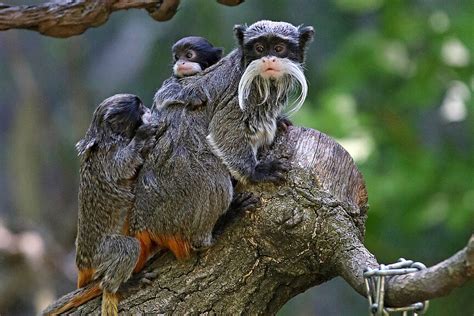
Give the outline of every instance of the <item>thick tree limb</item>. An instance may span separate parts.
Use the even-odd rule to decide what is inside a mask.
[[[96,27],[101,25],[107,21],[110,14],[115,11],[129,9],[146,9],[152,18],[158,21],[165,21],[171,19],[176,12],[180,2],[179,0],[57,0],[59,1],[45,3],[40,5],[31,5],[11,6],[0,3],[0,31],[11,29],[27,29],[37,31],[44,35],[55,37],[68,37],[82,33],[91,27]],[[230,5],[236,5],[243,1],[219,1],[223,4]]]
[[[110,14],[114,11],[123,9],[138,8],[148,8],[162,5],[163,0],[120,0],[116,1],[100,0],[96,1],[92,0],[64,0],[66,1],[51,2],[39,5],[7,6],[0,9],[0,30],[6,30],[14,28],[27,29],[37,31],[44,35],[56,37],[67,37],[83,33],[87,28],[99,26],[106,22]]]
[[[367,194],[362,176],[347,152],[329,137],[314,130],[290,127],[287,133],[278,137],[274,146],[263,155],[290,160],[292,167],[286,183],[280,186],[265,184],[240,189],[253,192],[261,197],[262,205],[256,210],[235,219],[218,238],[215,246],[185,262],[177,262],[168,252],[155,259],[147,269],[156,271],[158,276],[151,285],[139,284],[140,274],[120,289],[124,298],[119,309],[135,314],[139,312],[178,314],[190,313],[231,314],[274,314],[292,297],[305,290],[340,275],[356,290],[364,295],[362,272],[365,267],[376,268],[378,264],[375,258],[362,244],[364,234],[367,204]],[[393,278],[388,281],[387,300],[388,305],[403,305],[448,293],[453,288],[472,278],[472,239],[470,246],[447,261],[421,272],[406,276]],[[75,314],[97,313],[100,309],[100,299],[96,299],[76,309]],[[439,285],[425,284],[424,277],[430,283],[435,276]],[[59,304],[65,298],[61,298],[53,306]]]

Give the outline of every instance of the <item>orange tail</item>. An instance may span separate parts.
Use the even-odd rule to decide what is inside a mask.
[[[102,290],[101,290],[98,282],[92,284],[84,291],[76,294],[64,305],[60,307],[46,313],[46,315],[57,315],[65,312],[73,308],[77,307],[102,294]]]

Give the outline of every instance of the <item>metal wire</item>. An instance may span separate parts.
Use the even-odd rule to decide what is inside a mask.
[[[410,260],[405,260],[404,258],[400,258],[396,263],[385,265],[381,264],[378,269],[365,269],[363,274],[367,296],[369,303],[369,315],[374,316],[385,316],[394,313],[402,312],[402,316],[408,316],[410,312],[415,316],[425,314],[429,305],[429,301],[419,302],[403,307],[398,307],[394,308],[390,307],[384,307],[385,283],[385,277],[387,276],[402,275],[419,271],[427,268],[424,264]]]

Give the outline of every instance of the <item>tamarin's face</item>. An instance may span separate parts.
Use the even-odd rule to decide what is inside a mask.
[[[101,103],[94,114],[94,121],[104,128],[109,129],[112,133],[117,134],[125,135],[128,137],[132,138],[137,128],[145,123],[149,123],[151,112],[148,108],[144,106],[142,102],[138,96],[130,94],[117,94],[107,99]]]
[[[292,63],[298,63],[298,47],[290,41],[277,36],[269,35],[271,36],[262,36],[251,41],[244,46],[244,52],[247,63],[255,62],[260,76],[264,78],[279,79],[285,74],[290,72]]]
[[[234,31],[244,56],[244,66],[247,67],[252,63],[259,75],[264,78],[279,79],[284,75],[294,71],[294,66],[303,63],[304,59],[304,53],[308,42],[312,39],[314,32],[313,27],[296,27],[288,23],[283,22],[261,21],[248,27],[240,25],[235,27]]]
[[[192,37],[186,37],[180,40],[173,45],[172,50],[174,63],[173,68],[173,74],[177,77],[191,76],[214,64],[221,59],[223,51],[222,48],[216,48],[212,46],[212,44],[202,37],[190,36]]]
[[[307,93],[307,84],[301,65],[304,61],[306,46],[312,39],[314,32],[313,27],[297,27],[285,22],[276,22],[264,20],[254,23],[248,27],[240,25],[235,27],[234,31],[243,55],[243,64],[245,70],[239,83],[239,104],[242,110],[246,107],[247,100],[250,94],[256,95],[262,104],[273,94],[278,98],[288,96],[293,88],[295,83],[300,86],[300,94],[292,111],[298,110],[303,103]],[[276,91],[271,92],[275,87]]]

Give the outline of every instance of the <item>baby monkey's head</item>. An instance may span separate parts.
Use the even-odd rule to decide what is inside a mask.
[[[119,135],[132,139],[137,129],[143,124],[149,123],[151,112],[142,102],[138,96],[131,94],[117,94],[104,100],[95,110],[89,130],[92,130],[96,134],[101,134],[105,136]]]
[[[175,76],[180,78],[187,76],[191,76],[201,71],[218,62],[221,58],[223,53],[223,49],[214,47],[211,43],[204,38],[195,36],[191,36],[183,38],[175,43],[172,48],[173,59],[174,61],[173,72]]]
[[[149,123],[151,116],[151,112],[142,102],[138,96],[131,94],[117,94],[103,101],[94,111],[93,118],[85,137],[76,144],[76,148],[80,156],[85,154],[99,144],[109,143],[113,140],[122,139],[132,139],[139,127],[143,124]]]

